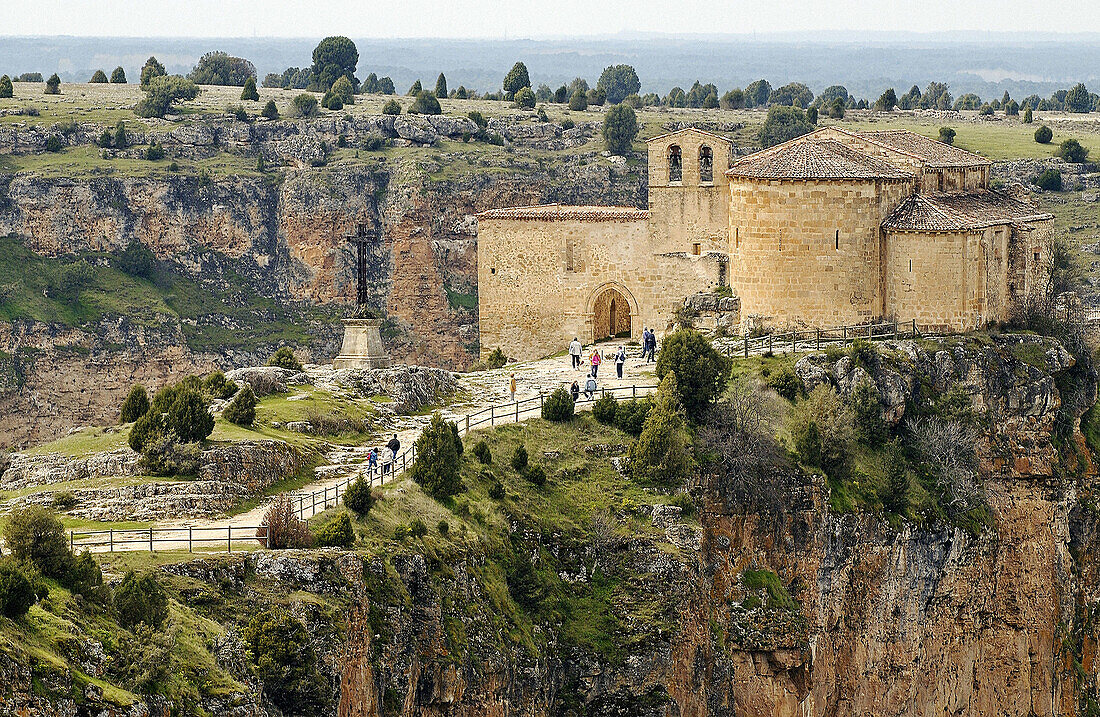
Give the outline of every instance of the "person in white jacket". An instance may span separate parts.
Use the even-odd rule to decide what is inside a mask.
[[[575,337],[569,345],[569,349],[568,350],[571,357],[572,365],[572,369],[578,369],[581,364],[582,346],[578,339]]]

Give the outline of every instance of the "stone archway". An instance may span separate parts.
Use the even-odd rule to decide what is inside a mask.
[[[624,291],[614,286],[607,286],[599,289],[591,303],[590,313],[593,331],[593,339],[597,341],[603,339],[616,336],[628,338],[632,335],[632,320],[634,312],[630,301]]]

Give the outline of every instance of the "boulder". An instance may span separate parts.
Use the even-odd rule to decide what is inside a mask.
[[[374,369],[344,369],[336,371],[334,377],[337,383],[353,388],[362,396],[388,396],[391,400],[390,407],[397,413],[414,413],[426,407],[439,404],[457,389],[457,379],[453,373],[442,369],[426,367],[401,365],[388,368]]]
[[[394,118],[394,131],[399,138],[420,144],[434,144],[438,139],[438,135],[427,119],[416,117],[399,116]]]
[[[237,369],[226,372],[226,378],[239,384],[246,383],[251,387],[258,397],[274,393],[283,393],[288,390],[288,386],[310,384],[310,379],[308,374],[274,366],[262,366]]]
[[[432,128],[440,135],[451,137],[460,136],[465,133],[474,134],[478,131],[477,125],[471,119],[464,117],[457,118],[440,115],[428,116],[428,121]]]

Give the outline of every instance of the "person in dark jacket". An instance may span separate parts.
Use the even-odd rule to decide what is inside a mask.
[[[580,391],[580,387],[577,381],[573,381],[573,382],[570,388],[570,393],[575,404],[579,397]]]
[[[398,452],[400,449],[400,442],[398,439],[397,434],[394,434],[390,441],[385,446],[390,449],[392,453],[392,461],[395,462],[397,457]]]

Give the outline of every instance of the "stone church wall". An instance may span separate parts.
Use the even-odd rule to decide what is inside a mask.
[[[871,320],[883,316],[880,226],[886,214],[911,192],[911,181],[853,180],[767,181],[731,177],[730,232],[730,282],[741,301],[742,324],[833,326]]]

